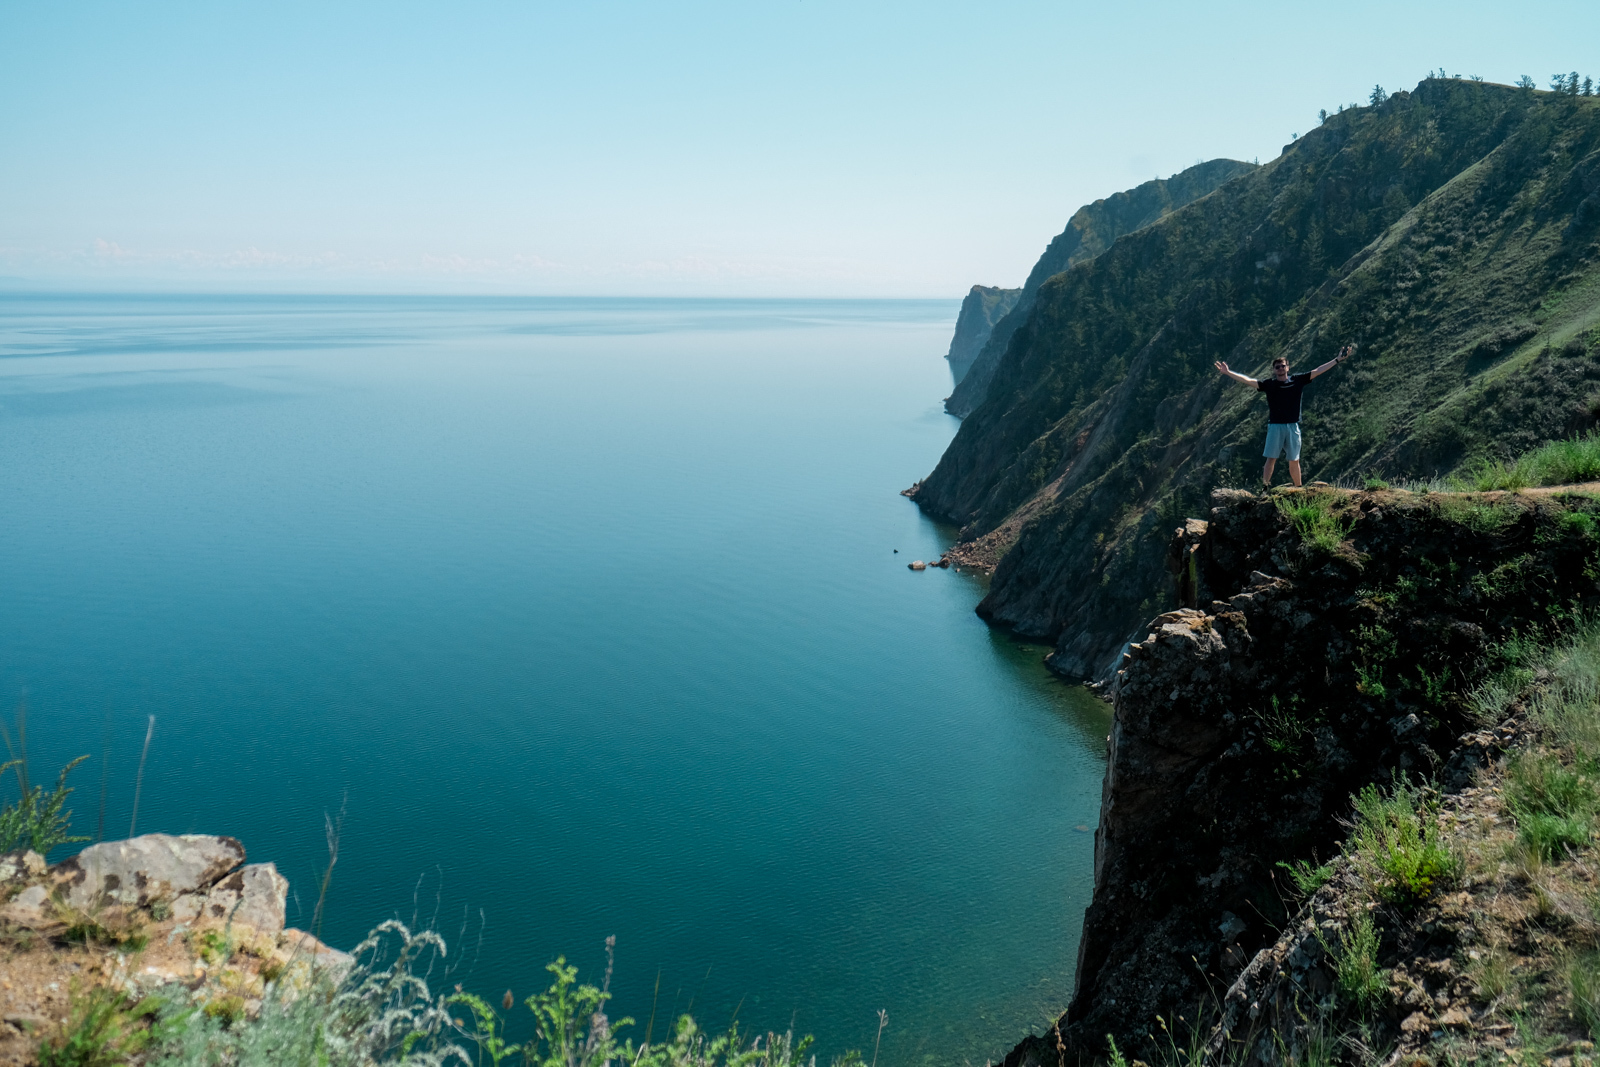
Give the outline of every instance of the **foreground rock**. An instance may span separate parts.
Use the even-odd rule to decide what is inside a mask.
[[[245,849],[236,839],[221,836],[152,834],[124,841],[100,843],[49,869],[35,852],[0,855],[0,935],[11,947],[0,963],[0,1063],[34,1064],[41,1037],[63,1024],[72,990],[107,984],[137,998],[158,988],[181,986],[209,1010],[229,1017],[258,1011],[269,982],[290,990],[304,989],[317,975],[338,978],[354,963],[351,957],[324,944],[307,932],[284,927],[288,884],[271,863],[244,865]]]
[[[184,895],[202,894],[246,859],[244,847],[235,838],[218,836],[150,834],[128,840],[96,844],[58,865],[53,871],[61,897],[71,908],[88,909],[113,904],[146,908],[164,902],[171,905]]]

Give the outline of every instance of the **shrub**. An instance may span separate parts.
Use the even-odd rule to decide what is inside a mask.
[[[1420,787],[1411,787],[1403,777],[1387,796],[1369,784],[1354,799],[1357,819],[1352,838],[1352,858],[1373,884],[1380,899],[1398,905],[1414,905],[1429,899],[1436,890],[1452,883],[1459,874],[1461,862],[1442,842],[1440,831]]]

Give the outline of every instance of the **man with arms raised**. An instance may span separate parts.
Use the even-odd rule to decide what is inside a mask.
[[[1222,374],[1267,394],[1269,409],[1269,422],[1264,455],[1263,483],[1269,489],[1278,455],[1286,453],[1293,484],[1298,487],[1302,484],[1300,460],[1301,438],[1299,423],[1301,411],[1301,394],[1309,382],[1345,360],[1356,348],[1350,344],[1343,347],[1333,359],[1309,372],[1291,375],[1286,357],[1275,357],[1272,363],[1272,377],[1260,380],[1232,371],[1225,362],[1217,361],[1214,366]]]

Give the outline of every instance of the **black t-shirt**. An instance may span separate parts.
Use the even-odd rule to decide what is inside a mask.
[[[1258,390],[1266,393],[1269,406],[1269,424],[1296,423],[1300,420],[1302,392],[1313,376],[1309,373],[1292,374],[1287,381],[1280,382],[1275,377],[1256,381]]]

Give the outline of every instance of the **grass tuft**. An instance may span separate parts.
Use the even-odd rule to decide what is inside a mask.
[[[1592,1038],[1600,1036],[1600,953],[1590,952],[1576,957],[1569,966],[1567,977],[1574,1019]]]
[[[1289,519],[1304,543],[1328,553],[1334,552],[1353,528],[1356,517],[1342,513],[1340,506],[1343,500],[1338,495],[1330,493],[1307,492],[1281,495],[1274,498],[1279,511]]]

